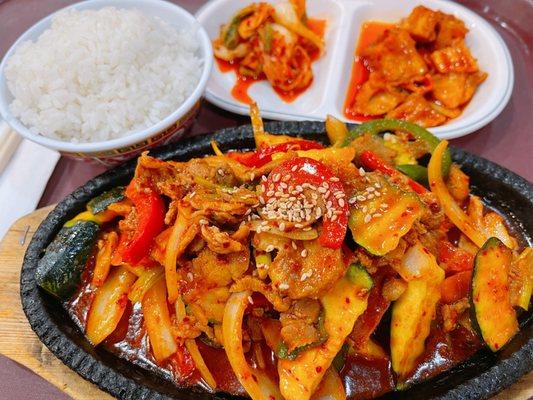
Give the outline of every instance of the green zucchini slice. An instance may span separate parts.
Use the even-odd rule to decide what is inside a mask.
[[[36,273],[36,280],[38,285],[51,294],[62,299],[65,299],[71,296],[80,284],[81,278],[81,274],[85,267],[88,258],[94,245],[99,229],[99,225],[91,221],[79,221],[70,227],[63,227],[55,238],[47,248],[44,255],[38,262]]]
[[[124,187],[120,186],[105,192],[94,198],[87,203],[87,210],[91,212],[92,214],[96,214],[106,210],[109,205],[119,202],[125,199]]]
[[[300,353],[295,360],[279,358],[278,363],[278,371],[280,378],[280,387],[285,398],[309,398],[316,389],[333,360],[342,348],[347,337],[353,329],[356,319],[367,309],[369,292],[372,286],[372,279],[366,270],[361,265],[353,264],[348,268],[347,274],[336,282],[332,289],[320,298],[324,311],[324,328],[328,335],[327,340],[319,346],[312,347]]]
[[[512,258],[511,250],[504,245],[499,239],[493,237],[488,240],[478,252],[475,258],[471,286],[470,301],[471,305],[470,309],[473,325],[489,348],[493,351],[497,351],[510,341],[519,329],[516,313],[511,304],[509,288],[509,274]]]
[[[404,379],[415,366],[417,358],[423,353],[426,339],[430,332],[431,323],[435,315],[436,306],[441,296],[441,284],[444,279],[445,273],[439,266],[434,256],[428,254],[427,265],[422,276],[408,281],[406,290],[393,305],[392,310],[390,340],[392,366],[399,379],[397,389],[405,389]]]
[[[355,207],[351,207],[349,223],[349,227],[352,233],[354,241],[371,253],[379,256],[384,255],[396,248],[402,236],[410,230],[414,222],[422,216],[423,206],[416,194],[403,191],[388,183],[384,178],[376,182],[380,188],[372,187],[373,192],[364,192],[357,195]]]

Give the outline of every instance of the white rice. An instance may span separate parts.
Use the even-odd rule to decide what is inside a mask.
[[[203,63],[199,54],[200,47],[194,31],[178,31],[160,19],[148,16],[139,11],[107,7],[99,10],[69,11],[63,12],[54,17],[51,28],[42,33],[36,42],[25,42],[19,46],[6,65],[5,71],[8,87],[14,97],[10,110],[31,130],[48,137],[74,142],[93,142],[122,137],[134,131],[146,128],[162,120],[182,104],[195,88],[200,78]]]

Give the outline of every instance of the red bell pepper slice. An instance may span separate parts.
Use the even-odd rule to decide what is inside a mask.
[[[320,236],[319,241],[322,246],[335,249],[340,248],[346,235],[348,219],[349,208],[344,196],[335,196],[335,194],[344,193],[344,189],[342,183],[335,176],[329,167],[319,161],[305,157],[298,157],[286,161],[272,170],[267,179],[263,184],[263,189],[272,186],[276,188],[273,192],[283,192],[280,177],[290,176],[290,184],[294,186],[301,185],[306,183],[318,188],[326,181],[328,185],[328,196],[326,199],[324,193],[317,192],[326,202],[331,204],[328,208],[333,211],[333,215],[323,214],[323,228]],[[277,195],[267,196],[266,202],[271,197]]]
[[[415,192],[418,194],[423,194],[429,192],[426,188],[417,182],[406,176],[397,170],[390,166],[380,157],[376,154],[368,150],[364,150],[361,154],[359,158],[361,164],[366,168],[372,170],[376,170],[384,174],[394,178],[398,178],[405,181],[411,188]]]
[[[472,270],[473,266],[474,259],[473,255],[462,249],[456,247],[451,243],[447,241],[439,241],[438,246],[438,262],[444,265],[447,273],[454,273],[463,271]]]
[[[122,261],[131,264],[138,264],[149,252],[154,239],[162,230],[164,226],[165,210],[165,205],[161,197],[156,193],[152,191],[140,191],[136,189],[135,180],[126,188],[126,196],[131,199],[135,207],[137,215],[137,225],[132,236],[128,238],[123,235],[119,247],[119,251],[121,251]]]
[[[234,159],[244,165],[251,168],[258,168],[266,164],[272,160],[272,155],[281,152],[286,152],[290,150],[301,150],[322,149],[325,147],[319,143],[313,141],[298,139],[299,140],[290,141],[269,146],[265,146],[259,147],[257,151],[244,153],[238,152],[231,152],[227,153],[228,157]]]
[[[446,304],[450,304],[455,302],[463,298],[468,296],[468,292],[469,292],[472,273],[470,269],[469,271],[465,271],[459,272],[451,276],[446,278],[443,282],[441,286],[441,301]]]

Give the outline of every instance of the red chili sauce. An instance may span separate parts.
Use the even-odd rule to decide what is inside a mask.
[[[353,106],[355,102],[355,98],[362,85],[368,80],[370,72],[369,68],[359,56],[360,52],[373,43],[386,31],[394,27],[394,24],[391,24],[375,21],[364,22],[362,26],[357,47],[354,56],[354,60],[352,68],[351,76],[344,105],[344,114],[347,118],[363,122],[373,119],[372,117],[359,114],[353,111]]]

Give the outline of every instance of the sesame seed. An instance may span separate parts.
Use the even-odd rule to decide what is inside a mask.
[[[369,187],[365,190],[370,193],[375,191],[375,188],[373,187]]]
[[[364,223],[369,223],[372,218],[373,217],[369,214],[366,214],[364,219]]]
[[[356,196],[357,200],[360,201],[365,201],[366,199],[366,197],[361,195]]]
[[[265,203],[265,200],[263,196],[259,196],[259,200],[262,205],[266,204]]]
[[[307,249],[303,249],[300,254],[302,258],[303,256],[303,258],[307,257],[308,252]]]
[[[343,199],[341,197],[339,200],[338,198],[338,203],[340,207],[344,207],[345,205],[345,203]]]
[[[291,170],[293,172],[295,172],[296,171],[298,167],[296,165],[292,167]]]
[[[313,227],[307,226],[303,228],[303,231],[310,231],[312,228]]]
[[[272,190],[271,190],[266,193],[267,197],[271,197],[276,193]]]
[[[301,275],[300,280],[301,281],[303,282],[304,281],[310,277],[312,276],[313,272],[311,269],[310,271],[306,272]]]
[[[262,226],[265,226],[269,223],[267,221],[263,221],[259,224]]]
[[[331,177],[330,180],[332,182],[338,182],[341,180],[337,177]]]
[[[199,222],[200,225],[207,225],[208,223],[209,222],[205,219],[200,219]]]
[[[356,200],[357,201],[356,197],[353,197],[349,199],[348,202],[348,203],[352,205],[355,204]]]
[[[270,252],[271,252],[276,248],[273,245],[269,245],[267,246],[265,251],[269,253]]]
[[[191,282],[193,281],[194,277],[192,273],[193,272],[188,272],[187,275],[187,279]]]
[[[376,213],[372,215],[374,216],[372,217],[377,218],[382,216],[382,214],[380,213]]]
[[[376,192],[373,194],[377,197],[380,197],[381,195],[381,193],[380,192]]]
[[[274,175],[273,178],[273,182],[278,182],[281,178],[281,174],[278,173]]]
[[[336,221],[338,217],[336,214],[332,216],[331,221]]]
[[[255,178],[255,173],[252,172],[250,175],[250,179],[252,182]]]
[[[302,228],[303,226],[304,225],[300,223],[296,223],[294,226],[297,228]]]
[[[324,181],[323,183],[322,181],[322,186],[326,188],[327,190],[329,188],[329,184],[328,183]]]
[[[287,189],[288,185],[286,183],[282,182],[281,182],[279,186],[283,189]]]
[[[383,135],[383,139],[386,141],[389,141],[396,144],[397,140],[396,136],[391,134],[387,132]]]
[[[287,290],[289,289],[289,285],[286,283],[280,283],[278,287],[279,287],[280,290]]]
[[[365,197],[370,200],[370,199],[374,198],[374,195],[370,193],[371,194],[369,194]]]
[[[367,206],[363,206],[362,211],[364,213],[366,213],[368,210]]]
[[[283,178],[282,180],[285,181],[289,181],[291,178],[292,177],[288,174],[286,174]]]
[[[249,303],[252,304],[253,304],[253,300],[251,296],[247,296],[249,297],[247,298]]]
[[[265,175],[264,174],[261,178],[262,181],[265,182],[267,181],[267,179]]]
[[[359,169],[359,175],[361,176],[365,176],[366,172],[365,171],[361,166]]]
[[[381,186],[377,181],[374,185],[377,189],[381,188]]]
[[[327,189],[323,187],[319,187],[318,190],[318,192],[323,194],[326,193]]]
[[[294,250],[298,249],[297,248],[297,246],[295,242],[293,241],[291,241],[291,245]]]
[[[224,170],[221,168],[220,167],[217,171],[218,174],[222,176],[224,175]]]
[[[329,189],[324,195],[324,198],[328,198],[329,197],[331,193]]]
[[[280,223],[278,227],[280,231],[285,231],[285,228],[286,226],[284,222]]]

